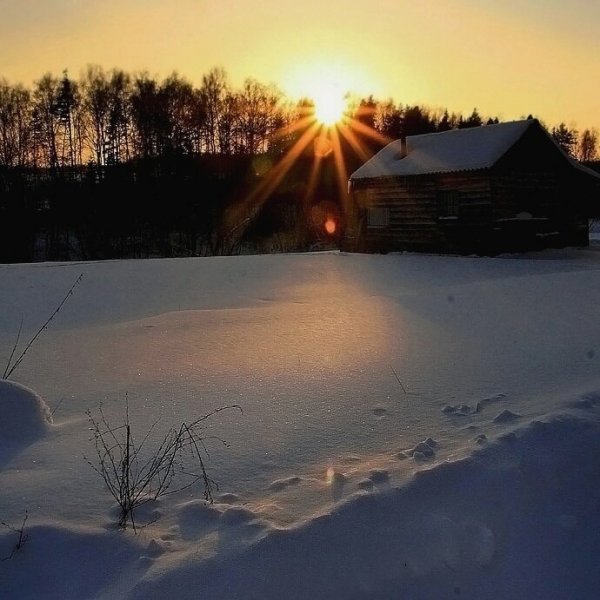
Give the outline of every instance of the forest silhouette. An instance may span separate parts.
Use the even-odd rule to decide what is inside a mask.
[[[146,73],[131,74],[90,65],[77,81],[65,71],[60,77],[45,73],[30,89],[0,78],[0,262],[219,255],[255,252],[300,251],[336,247],[344,231],[345,178],[389,141],[405,136],[499,123],[499,117],[483,117],[476,108],[468,116],[442,109],[396,103],[393,99],[349,98],[343,122],[328,128],[315,122],[311,98],[291,102],[276,87],[248,78],[238,90],[231,85],[224,70],[216,67],[203,76],[197,87],[176,72],[161,80]],[[589,128],[580,133],[561,122],[550,133],[566,152],[589,164],[597,158],[598,132]]]

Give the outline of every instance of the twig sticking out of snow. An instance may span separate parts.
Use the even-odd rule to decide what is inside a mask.
[[[25,544],[29,540],[29,535],[25,533],[25,526],[28,519],[28,511],[26,510],[23,520],[20,527],[18,529],[0,520],[0,525],[1,525],[18,534],[18,538],[10,554],[0,560],[3,562],[11,559]]]
[[[392,366],[393,365],[389,365],[390,368],[397,381],[401,387],[405,395],[407,394],[407,391],[404,385],[400,379],[398,375]]]
[[[22,318],[15,343],[13,346],[11,354],[3,375],[3,379],[9,379],[11,375],[14,371],[21,363],[26,354],[36,340],[47,327],[69,298],[73,293],[78,284],[82,281],[84,275],[82,272],[77,278],[55,310],[38,330],[32,338],[26,345],[14,363],[11,363],[18,346],[22,329],[23,322]]]

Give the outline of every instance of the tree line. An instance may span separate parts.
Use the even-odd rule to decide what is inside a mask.
[[[338,219],[337,236],[343,229],[343,200],[340,196],[339,165],[333,155],[321,157],[318,177],[314,179],[314,153],[310,144],[300,152],[255,207],[245,204],[301,138],[313,107],[309,98],[292,103],[277,87],[249,79],[235,89],[222,68],[213,68],[195,85],[175,72],[161,80],[146,73],[133,73],[91,65],[75,80],[65,70],[60,77],[47,72],[29,88],[0,79],[0,261],[21,260],[219,254],[243,251],[301,250],[335,242],[335,236],[324,235],[321,221],[329,215]],[[499,123],[498,117],[481,115],[476,108],[468,115],[417,105],[407,105],[371,97],[352,99],[346,117],[355,143],[340,134],[339,145],[348,174],[387,142],[398,137]],[[550,133],[569,154],[586,162],[598,158],[598,132],[589,128],[580,133],[561,122]]]
[[[147,158],[170,154],[255,154],[267,151],[272,133],[282,127],[284,116],[281,94],[273,87],[264,85],[254,79],[247,79],[240,90],[232,90],[224,70],[215,68],[203,77],[201,86],[197,89],[187,80],[175,73],[160,81],[144,73],[133,75],[117,69],[108,72],[97,66],[90,66],[78,80],[71,79],[66,71],[60,78],[47,73],[36,81],[32,90],[0,80],[0,163],[12,167],[37,167],[56,168],[94,163],[99,167],[127,162],[135,158]]]
[[[198,88],[175,72],[160,81],[144,72],[133,74],[117,69],[107,71],[98,66],[89,66],[78,79],[72,79],[65,70],[60,78],[48,72],[35,82],[32,89],[0,79],[0,165],[11,167],[44,167],[49,168],[93,164],[103,166],[125,163],[134,159],[173,155],[253,155],[285,149],[285,140],[275,135],[300,117],[310,100],[292,104],[274,85],[266,85],[254,79],[246,79],[240,89],[233,89],[223,68],[214,68],[203,76]],[[382,101],[370,97],[355,103],[352,115],[389,138],[497,123],[498,117],[483,118],[475,108],[469,116],[431,109],[425,106],[396,104],[392,99]],[[586,128],[581,134],[563,122],[553,127],[550,132],[560,145],[573,156],[583,161],[594,161],[598,155],[598,131]]]

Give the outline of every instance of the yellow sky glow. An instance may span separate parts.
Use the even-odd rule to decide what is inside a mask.
[[[65,67],[75,77],[90,63],[165,76],[175,69],[198,85],[203,74],[216,65],[224,67],[237,87],[247,76],[276,85],[292,98],[310,96],[323,78],[345,91],[382,98],[392,97],[399,103],[417,103],[468,113],[476,106],[484,115],[497,115],[508,121],[532,113],[551,125],[563,120],[580,128],[600,125],[600,3],[578,0],[567,3],[556,0],[421,0],[374,0],[368,3],[351,3],[344,0],[289,2],[282,0],[180,0],[174,4],[160,0],[0,0],[0,77],[29,85],[47,71],[59,74]]]

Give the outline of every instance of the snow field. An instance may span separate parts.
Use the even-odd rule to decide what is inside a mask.
[[[0,266],[0,360],[7,359],[22,315],[25,340],[41,324],[81,272],[85,279],[12,377],[21,384],[0,382],[0,418],[0,451],[0,520],[18,527],[27,509],[29,541],[10,561],[0,562],[0,598],[174,598],[367,598],[594,598],[600,583],[595,563],[599,548],[599,344],[600,258],[594,248],[490,259],[407,255],[367,256],[334,254]],[[135,435],[142,436],[156,422],[155,440],[168,428],[227,404],[241,404],[245,414],[225,410],[207,423],[207,433],[229,442],[207,439],[209,472],[221,485],[214,506],[203,502],[198,488],[141,507],[137,521],[151,523],[136,536],[115,529],[116,513],[99,479],[82,457],[93,453],[85,410],[102,406],[112,423],[122,419],[126,394]],[[0,558],[11,553],[16,532],[0,529]]]

